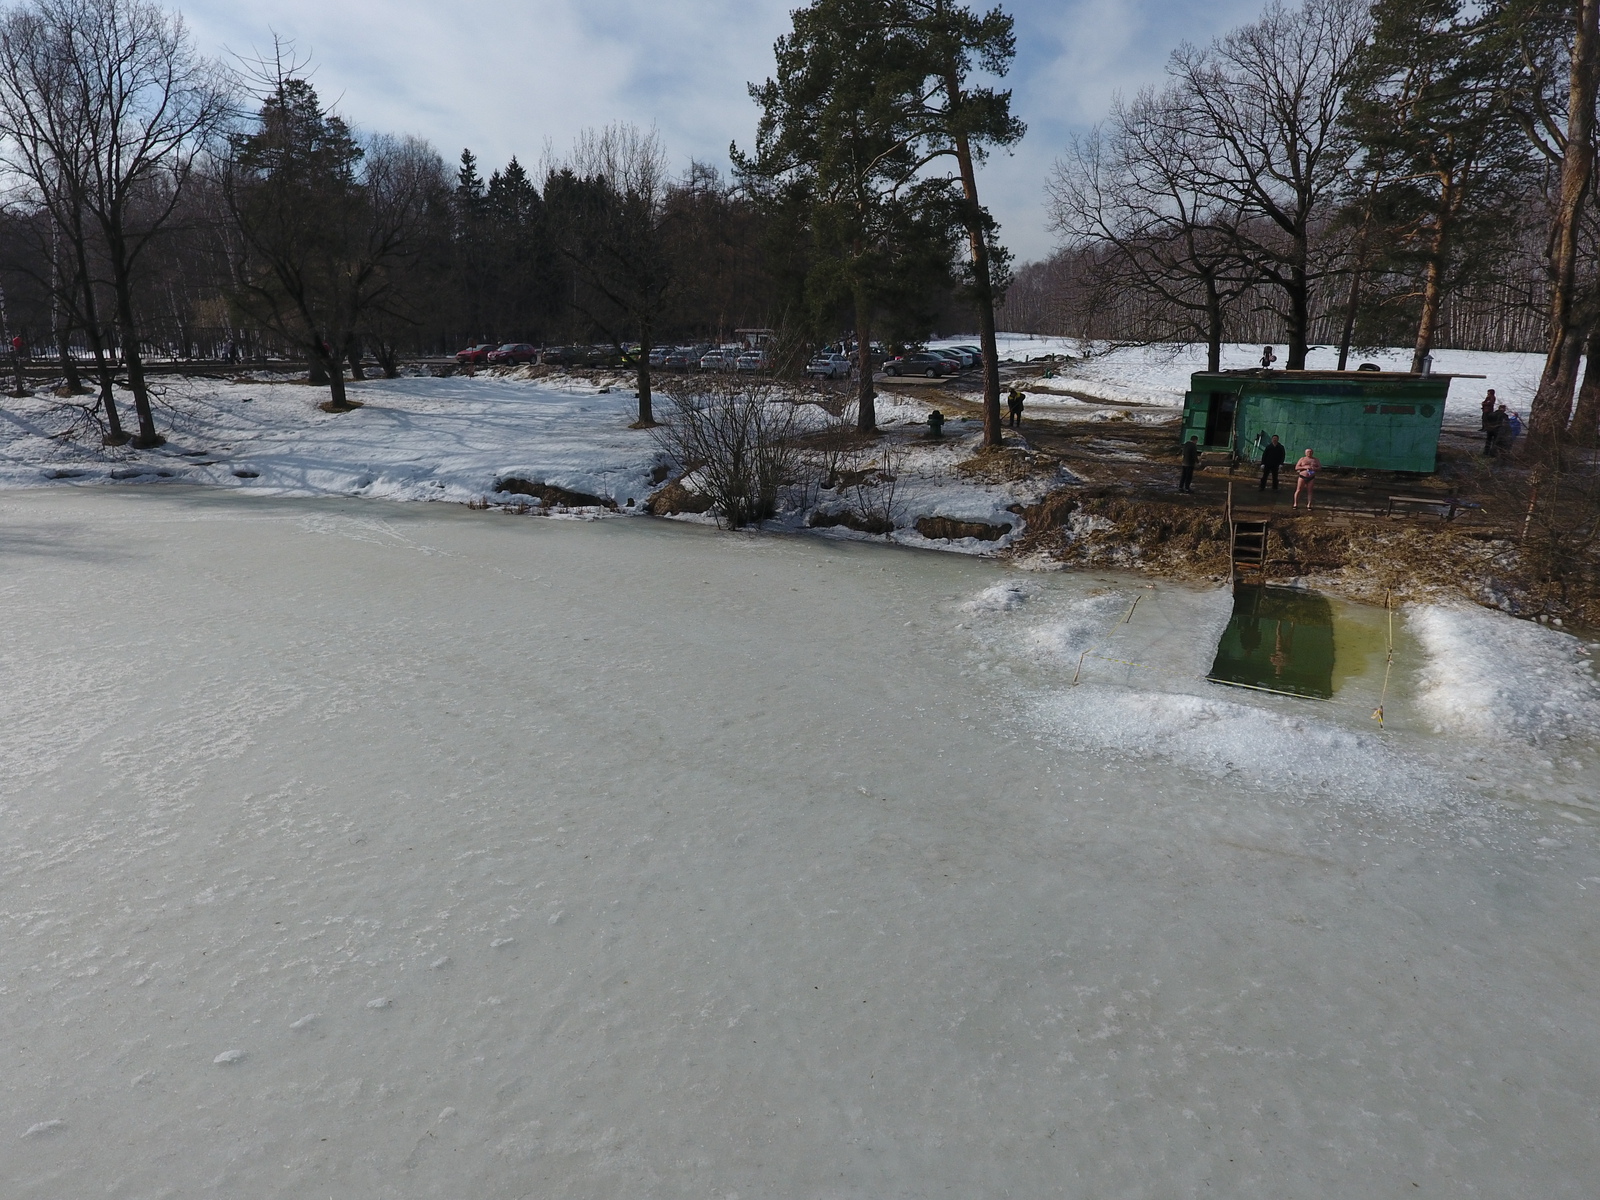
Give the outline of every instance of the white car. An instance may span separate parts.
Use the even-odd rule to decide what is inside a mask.
[[[733,356],[720,350],[712,350],[701,357],[699,361],[700,369],[708,371],[723,371],[729,369],[733,362]]]
[[[769,360],[764,351],[751,351],[738,356],[735,362],[735,369],[740,372],[760,372],[768,370],[770,366]]]
[[[815,355],[808,363],[804,372],[807,377],[835,379],[851,377],[854,364],[851,359],[841,354],[832,353]]]

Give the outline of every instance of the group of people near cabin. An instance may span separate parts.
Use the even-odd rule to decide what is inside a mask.
[[[1278,491],[1280,471],[1286,461],[1287,452],[1278,435],[1272,435],[1268,442],[1264,430],[1256,439],[1261,451],[1260,463],[1262,471],[1258,490],[1265,491],[1269,480],[1273,491]],[[1312,506],[1315,478],[1322,465],[1315,456],[1313,448],[1307,447],[1293,467],[1297,480],[1291,507],[1297,508],[1300,497],[1304,493],[1309,511]],[[1182,447],[1182,465],[1178,490],[1184,493],[1192,493],[1193,476],[1200,459],[1201,450],[1198,436],[1192,436]]]
[[[1489,389],[1481,404],[1482,430],[1485,435],[1484,456],[1495,457],[1504,452],[1509,452],[1523,432],[1523,423],[1520,414],[1509,411],[1506,405],[1497,401],[1494,389]]]

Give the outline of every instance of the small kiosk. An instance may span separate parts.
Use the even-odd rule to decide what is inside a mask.
[[[1309,446],[1324,465],[1430,474],[1435,470],[1438,443],[1451,376],[1373,371],[1285,371],[1253,370],[1194,373],[1185,400],[1180,443],[1198,435],[1203,449],[1227,451],[1238,460],[1257,461],[1273,434],[1279,436],[1291,463]]]

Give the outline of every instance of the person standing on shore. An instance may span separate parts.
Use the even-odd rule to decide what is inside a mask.
[[[1278,436],[1273,435],[1269,444],[1263,448],[1261,460],[1262,474],[1258,490],[1265,491],[1270,476],[1273,491],[1279,490],[1279,472],[1286,459],[1286,448],[1282,445]]]
[[[1276,362],[1276,356],[1272,346],[1268,345],[1262,347],[1261,364],[1261,369],[1270,369],[1273,362]]]
[[[1008,425],[1013,428],[1019,428],[1025,401],[1024,394],[1018,387],[1014,386],[1010,389],[1008,396]]]
[[[1182,466],[1178,490],[1182,493],[1193,493],[1192,484],[1194,473],[1200,457],[1200,448],[1197,436],[1193,436],[1182,446]]]
[[[1505,422],[1507,413],[1506,406],[1501,405],[1485,414],[1484,422],[1485,444],[1483,454],[1492,458],[1496,453],[1496,447],[1501,437],[1502,427]]]
[[[1481,404],[1482,421],[1481,426],[1482,430],[1486,432],[1489,430],[1497,405],[1495,390],[1490,388]]]
[[[1291,507],[1296,508],[1303,489],[1307,500],[1307,510],[1310,511],[1312,507],[1315,476],[1320,468],[1320,462],[1315,458],[1312,448],[1307,448],[1294,467],[1298,479]]]

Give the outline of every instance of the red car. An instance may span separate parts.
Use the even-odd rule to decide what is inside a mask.
[[[470,347],[459,352],[454,356],[459,364],[471,364],[484,363],[488,361],[488,355],[498,347],[490,342]]]
[[[512,343],[503,345],[487,353],[486,360],[489,364],[506,365],[533,363],[539,361],[539,350],[530,344],[524,343]]]

